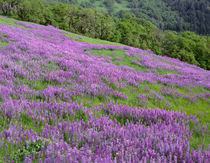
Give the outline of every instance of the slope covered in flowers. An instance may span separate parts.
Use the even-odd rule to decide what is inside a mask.
[[[151,52],[121,45],[92,44],[84,41],[88,38],[79,37],[75,39],[75,35],[62,31],[51,26],[43,26],[21,22],[17,22],[1,17],[0,26],[0,147],[0,161],[51,162],[172,162],[209,162],[210,154],[209,143],[209,129],[208,125],[210,117],[208,112],[210,107],[210,72],[175,59],[155,55]],[[97,44],[97,40],[91,41]]]

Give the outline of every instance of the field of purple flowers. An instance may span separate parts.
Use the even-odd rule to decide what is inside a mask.
[[[98,44],[89,44],[87,38],[72,36],[74,35],[50,26],[44,26],[16,21],[1,17],[0,22],[0,162],[44,162],[48,163],[59,162],[144,162],[156,162],[160,163],[173,162],[189,162],[206,163],[210,162],[210,137],[209,128],[210,117],[209,113],[210,103],[210,72],[193,65],[188,64],[175,59],[156,55],[152,52],[121,45],[100,44],[100,39]]]

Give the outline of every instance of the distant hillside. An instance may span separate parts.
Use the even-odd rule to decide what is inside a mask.
[[[196,32],[200,34],[210,34],[210,1],[208,0],[149,0],[127,0],[129,1],[123,0],[47,0],[54,3],[59,2],[66,3],[83,7],[88,8],[95,8],[100,11],[104,12],[108,12],[109,14],[121,17],[125,13],[132,13],[136,16],[150,21],[160,28],[166,30],[173,30],[177,31],[190,30]]]

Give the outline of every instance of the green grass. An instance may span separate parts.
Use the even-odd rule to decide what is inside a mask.
[[[97,39],[91,38],[77,34],[69,32],[65,35],[68,37],[76,41],[81,42],[86,42],[92,44],[97,44],[112,45],[116,45],[125,46],[125,45],[118,43],[116,43],[104,40]]]
[[[171,71],[173,70],[163,69],[164,70],[156,69],[152,72],[156,71],[154,72],[157,73],[161,75],[172,74],[180,74],[181,76],[181,72],[175,70]]]
[[[112,63],[119,66],[128,66],[133,68],[137,71],[142,71],[146,72],[147,70],[148,69],[142,66],[137,65],[131,62],[134,60],[138,60],[138,58],[136,57],[132,57],[125,55],[125,51],[123,50],[104,50],[106,49],[98,50],[93,49],[91,50],[90,51],[92,55],[102,56],[102,55],[106,57],[111,57],[112,59]]]
[[[5,48],[8,44],[8,42],[2,40],[4,39],[0,38],[0,47]],[[4,38],[8,38],[7,37],[4,33],[2,37]]]
[[[18,22],[23,22],[25,21],[14,20],[16,19],[4,17],[0,16],[0,24],[3,24],[11,26],[18,27],[26,29],[28,29],[28,28],[18,24],[15,23]],[[31,22],[26,22],[29,23]]]
[[[0,38],[0,47],[6,48],[5,47],[9,44],[6,42],[2,42]]]
[[[4,163],[5,161],[9,161],[8,158],[13,158],[15,156],[14,152],[18,150],[20,147],[16,145],[14,145],[11,143],[6,142],[5,144],[2,144],[0,152],[0,163]],[[0,142],[1,144],[1,140],[0,138]]]
[[[139,58],[134,56],[133,57],[129,56],[126,55],[124,50],[118,50],[110,49],[112,50],[100,49],[101,50],[95,49],[90,50],[91,54],[99,56],[111,57],[112,59],[112,63],[116,65],[122,66],[126,66],[134,68],[137,71],[141,71],[146,72],[151,71],[160,75],[171,74],[181,74],[180,72],[176,71],[174,71],[166,69],[154,69],[154,70],[146,68],[146,67],[139,65],[133,62],[134,61],[139,61]]]
[[[168,110],[181,111],[186,112],[188,116],[189,115],[197,115],[197,117],[201,119],[203,123],[210,123],[210,114],[206,114],[207,110],[209,109],[210,105],[209,101],[205,99],[200,99],[196,102],[192,102],[185,98],[180,97],[175,99],[176,98],[167,95],[163,95],[159,92],[162,90],[163,86],[162,84],[152,84],[148,82],[143,82],[145,83],[140,83],[138,88],[133,86],[129,86],[119,90],[117,88],[116,91],[117,91],[127,96],[128,96],[128,100],[124,99],[118,98],[117,99],[111,96],[110,96],[106,98],[102,98],[99,96],[95,97],[91,97],[91,96],[80,98],[82,97],[75,96],[73,100],[79,102],[77,103],[82,103],[88,107],[92,107],[101,103],[107,104],[107,101],[115,101],[116,103],[134,107],[136,106],[145,108],[149,108],[153,109],[160,108]],[[141,104],[139,98],[137,97],[141,94],[142,95],[150,95],[152,96],[148,98],[148,100],[145,104]],[[157,100],[154,94],[153,96],[149,91],[145,91],[146,87],[148,87],[150,91],[154,92],[160,94],[163,98],[163,100]],[[182,89],[181,87],[180,90]]]
[[[12,26],[16,26],[15,21],[14,19],[4,17],[0,16],[0,24],[3,24]]]

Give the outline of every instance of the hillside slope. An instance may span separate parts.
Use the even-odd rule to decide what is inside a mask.
[[[0,151],[0,161],[15,160],[19,162],[23,161],[66,162],[136,162],[144,161],[163,162],[208,162],[210,155],[209,145],[210,141],[208,124],[210,119],[209,111],[210,105],[210,72],[189,64],[168,57],[158,56],[152,52],[100,40],[91,39],[63,31],[51,26],[43,26],[35,24],[17,21],[0,16]]]
[[[196,32],[200,34],[210,34],[210,2],[207,0],[172,0],[174,1],[166,0],[128,0],[130,1],[122,0],[105,0],[107,1],[101,0],[49,0],[47,1],[56,3],[60,2],[75,5],[88,8],[95,8],[102,12],[107,12],[112,15],[121,16],[125,13],[131,13],[138,17],[148,20],[153,23],[160,28],[166,30],[176,30],[174,31],[190,30]]]

